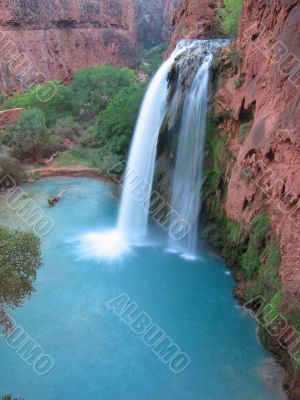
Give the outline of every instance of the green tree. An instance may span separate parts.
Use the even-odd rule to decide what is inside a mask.
[[[20,184],[22,179],[22,169],[21,165],[18,160],[10,156],[8,152],[0,149],[0,190],[1,188],[1,181],[8,175],[13,179],[16,184]]]
[[[73,98],[72,102],[77,114],[79,113],[82,119],[89,119],[93,118],[102,110],[106,107],[110,99],[118,93],[123,88],[133,85],[135,80],[135,73],[133,70],[126,68],[119,68],[109,65],[99,66],[95,66],[82,70],[76,72],[70,86],[73,94]]]
[[[30,297],[34,290],[33,284],[36,278],[36,273],[42,262],[40,250],[40,241],[38,237],[32,233],[28,232],[12,231],[4,228],[0,228],[0,308],[7,306],[14,307],[20,306],[26,298]]]
[[[37,108],[43,111],[46,125],[48,127],[54,124],[58,118],[69,116],[73,115],[74,112],[72,104],[73,94],[70,86],[68,86],[61,84],[57,81],[50,81],[43,86],[44,93],[47,92],[47,88],[49,88],[50,95],[46,102],[41,101],[41,91],[38,87],[33,87],[23,93],[16,93],[7,100],[2,107],[3,109],[18,108],[22,108],[29,110],[33,108]]]
[[[218,12],[221,19],[221,28],[224,33],[233,37],[236,37],[238,29],[239,21],[242,8],[243,4],[243,0],[224,0],[224,6],[220,5],[218,7]]]
[[[142,100],[145,90],[144,86],[135,86],[122,89],[109,103],[106,109],[99,114],[96,124],[96,138],[102,146],[108,146],[111,152],[122,155],[126,154],[134,128]]]
[[[70,139],[71,140],[75,140],[79,138],[79,137],[83,135],[83,130],[80,126],[79,123],[74,121],[73,117],[69,116],[70,117],[61,118],[57,120],[53,128],[52,129],[52,133],[57,136],[64,138]]]
[[[45,150],[48,149],[49,139],[46,128],[44,114],[40,109],[32,108],[22,113],[15,126],[11,127],[8,131],[10,133],[4,136],[4,144],[9,145],[12,149],[12,154],[21,161],[27,158],[31,158],[35,161],[39,161],[42,157]]]

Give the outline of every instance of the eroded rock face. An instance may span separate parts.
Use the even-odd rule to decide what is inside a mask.
[[[5,127],[15,123],[21,114],[24,110],[23,108],[14,108],[8,110],[0,111],[0,130],[5,128]]]
[[[170,15],[162,10],[171,10],[177,0],[17,0],[3,0],[0,4],[0,28],[1,90],[8,92],[54,78],[64,81],[69,79],[75,70],[93,65],[106,64],[135,67],[138,61],[138,48],[147,43],[154,44],[161,42],[165,33],[169,28],[169,19]]]
[[[300,304],[300,247],[298,243],[300,235],[300,72],[300,3],[296,0],[284,1],[246,0],[242,14],[236,50],[224,49],[223,63],[235,52],[240,59],[234,74],[226,79],[216,97],[216,101],[218,112],[230,111],[234,117],[226,122],[223,127],[231,136],[228,143],[236,159],[232,167],[232,173],[229,181],[227,201],[225,207],[228,214],[232,219],[249,221],[258,213],[266,209],[270,216],[275,233],[280,242],[282,257],[281,271],[282,289],[288,303],[293,301],[298,308]],[[241,123],[244,127],[245,135],[241,143]]]
[[[220,32],[218,32],[217,25],[218,18],[216,9],[218,2],[217,0],[182,0],[179,6],[176,10],[173,18],[173,22],[175,29],[169,48],[168,53],[169,55],[174,49],[178,41],[182,39],[195,39],[216,38],[221,36]]]

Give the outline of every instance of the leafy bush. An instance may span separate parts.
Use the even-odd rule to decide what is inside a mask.
[[[22,178],[22,169],[21,165],[18,160],[10,156],[8,152],[2,152],[0,149],[0,183],[2,179],[6,177],[7,175],[11,177],[18,186],[21,182]],[[0,190],[1,188],[1,183],[0,184]]]
[[[97,144],[95,140],[95,129],[93,126],[89,126],[85,131],[83,135],[80,140],[80,145],[81,145],[85,147],[96,147]]]
[[[63,85],[56,81],[50,81],[44,87],[46,92],[54,86],[56,90],[55,96],[51,97],[47,103],[42,102],[37,95],[37,88],[32,88],[24,93],[18,93],[8,98],[2,108],[20,107],[26,109],[14,126],[1,133],[0,143],[10,147],[12,155],[21,161],[28,159],[39,161],[43,158],[49,157],[52,152],[63,149],[63,139],[67,138],[87,147],[101,146],[103,155],[105,152],[109,157],[113,154],[124,155],[127,151],[144,91],[144,86],[137,82],[136,72],[127,68],[120,68],[107,65],[96,67],[91,67],[77,72],[69,85]]]
[[[167,49],[167,45],[166,44],[162,44],[158,46],[157,46],[150,50],[144,50],[142,54],[141,67],[141,68],[148,76],[152,77],[158,69],[162,63],[163,61],[163,57],[164,53]]]
[[[263,241],[267,239],[267,235],[270,231],[270,221],[269,217],[267,213],[263,213],[258,215],[253,219],[252,228],[252,238],[254,243],[257,248],[262,247],[263,243]]]
[[[73,115],[74,111],[72,103],[74,96],[70,87],[71,86],[66,86],[56,81],[51,81],[42,87],[45,91],[48,85],[51,89],[54,84],[56,90],[54,95],[45,103],[41,102],[37,94],[36,88],[34,87],[23,93],[16,93],[5,102],[2,108],[7,109],[18,107],[28,110],[35,108],[40,109],[44,114],[45,123],[47,127],[53,125],[59,118]]]
[[[70,117],[61,118],[57,120],[53,128],[52,127],[52,132],[53,134],[63,138],[68,138],[66,139],[75,140],[79,138],[79,137],[83,135],[83,131],[79,124],[80,123],[75,122],[73,118],[74,117],[68,116]]]
[[[266,259],[262,267],[260,275],[260,279],[265,288],[267,288],[268,293],[273,293],[279,290],[281,286],[279,274],[279,269],[281,262],[281,251],[279,245],[272,237],[271,242],[267,244],[265,253]]]
[[[125,155],[127,151],[134,128],[145,89],[143,86],[133,86],[133,87],[122,89],[109,103],[106,109],[99,114],[96,125],[96,138],[102,146],[108,146],[112,153],[115,153],[121,155]]]
[[[105,109],[110,99],[118,93],[122,88],[133,86],[135,79],[135,73],[133,70],[126,68],[119,68],[109,65],[98,67],[94,66],[83,70],[77,71],[70,85],[70,89],[73,95],[72,103],[75,111],[80,113],[80,117],[84,119],[89,119],[95,117],[101,110]]]
[[[238,80],[235,81],[235,88],[238,89],[242,87],[245,81],[245,75],[241,75],[238,79]]]
[[[230,65],[237,70],[240,65],[242,58],[240,52],[237,48],[234,47],[230,53],[229,55]]]
[[[49,152],[51,145],[46,130],[45,120],[43,112],[40,109],[34,108],[22,113],[15,126],[9,128],[8,134],[4,136],[4,144],[9,145],[12,149],[12,155],[21,160],[29,158],[37,161],[41,159],[45,152]]]
[[[239,21],[242,8],[243,4],[243,0],[224,0],[224,7],[221,3],[217,8],[220,18],[221,16],[221,28],[224,33],[233,37],[236,37],[238,29]]]
[[[15,307],[21,305],[24,299],[31,295],[34,290],[33,284],[36,278],[37,269],[41,266],[40,239],[32,233],[28,232],[12,231],[0,227],[0,304],[4,304],[10,307]]]
[[[260,259],[258,251],[255,246],[252,240],[250,238],[248,245],[247,250],[240,258],[241,265],[245,273],[245,277],[249,280],[254,279],[257,277],[260,265]]]

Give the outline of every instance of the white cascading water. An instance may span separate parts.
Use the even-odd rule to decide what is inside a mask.
[[[120,207],[117,228],[113,230],[104,232],[92,232],[84,235],[79,239],[80,243],[78,251],[81,257],[91,259],[114,259],[119,257],[130,250],[130,245],[140,243],[142,238],[147,232],[149,206],[154,174],[156,151],[159,132],[166,111],[168,91],[168,82],[167,78],[176,57],[184,50],[181,48],[174,51],[170,57],[160,68],[152,80],[146,93],[139,115],[134,134],[124,179],[123,190]],[[145,199],[149,193],[148,199]]]
[[[187,235],[179,241],[169,238],[169,248],[173,251],[178,251],[188,258],[194,258],[196,254],[198,223],[198,218],[200,213],[201,201],[202,173],[206,128],[208,87],[209,81],[209,71],[213,56],[211,54],[205,57],[199,69],[187,94],[184,104],[178,142],[172,190],[172,198],[171,202],[172,208],[179,211],[181,217],[189,223],[190,229]]]
[[[171,69],[176,57],[182,50],[176,50],[171,56],[161,67],[154,77],[148,89],[144,99],[136,126],[130,151],[125,177],[118,220],[118,230],[126,241],[130,243],[135,243],[145,236],[147,232],[149,204],[153,181],[158,137],[165,113],[167,104],[168,88],[167,76]]]
[[[202,57],[203,51],[212,54],[213,49],[220,46],[221,41],[181,41],[170,57],[160,68],[152,80],[145,96],[136,125],[125,174],[117,227],[113,230],[104,232],[93,232],[86,234],[80,238],[79,253],[81,257],[97,259],[114,259],[129,251],[131,246],[143,242],[143,238],[147,233],[150,200],[153,183],[158,138],[161,127],[168,108],[168,75],[172,68],[177,57],[182,54],[188,66],[192,55]],[[212,55],[207,55],[204,60],[191,85],[184,103],[173,186],[172,207],[184,219],[191,225],[191,229],[186,237],[180,241],[170,240],[170,248],[190,257],[195,255],[197,236],[197,222],[200,210],[200,194],[202,182],[202,168],[205,132],[205,124],[207,108],[207,96],[209,73]],[[173,103],[177,103],[182,95],[181,88],[173,97]],[[174,107],[174,117],[180,112]]]

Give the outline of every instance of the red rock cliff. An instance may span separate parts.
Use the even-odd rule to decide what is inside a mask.
[[[133,67],[137,65],[137,49],[146,43],[153,44],[160,42],[165,34],[170,32],[169,18],[176,0],[49,0],[1,0],[0,5],[0,28],[1,90],[10,91],[49,79],[56,78],[63,81],[69,79],[74,71],[92,65],[105,64],[109,63],[119,66],[128,66]]]
[[[288,313],[300,308],[300,121],[300,0],[245,0],[241,16],[237,42],[223,49],[221,56],[221,66],[222,74],[218,78],[218,88],[214,98],[214,114],[222,116],[220,126],[222,134],[226,136],[228,149],[233,156],[227,170],[228,193],[224,205],[227,216],[243,225],[250,223],[256,215],[267,212],[279,243],[282,257],[280,268],[280,274],[283,309]],[[215,17],[214,2],[195,0],[183,0],[175,16],[176,30],[169,50],[172,50],[180,38],[189,38],[210,37]],[[289,370],[287,385],[293,399],[300,399],[300,370]]]
[[[173,19],[173,23],[175,27],[175,30],[169,47],[168,54],[174,50],[178,41],[182,39],[214,38],[220,36],[217,27],[217,13],[216,8],[217,4],[217,0],[182,0],[179,6],[176,10]]]
[[[300,66],[300,5],[298,0],[275,0],[271,2],[264,0],[245,0],[236,48],[239,53],[241,61],[234,74],[226,79],[217,95],[216,100],[218,111],[223,112],[227,110],[234,116],[224,124],[225,131],[233,133],[234,137],[227,141],[236,160],[233,167],[228,189],[228,197],[225,207],[228,214],[232,219],[249,221],[261,210],[267,209],[276,235],[280,242],[282,261],[280,272],[283,292],[289,302],[293,301],[300,307],[300,247],[298,243],[300,235]],[[241,124],[248,130],[242,142],[238,137]],[[244,180],[243,173],[246,169],[252,177]]]
[[[232,134],[227,143],[236,159],[229,182],[228,198],[225,206],[228,214],[232,219],[250,221],[261,209],[268,208],[275,232],[280,240],[282,255],[281,275],[284,294],[300,303],[300,247],[297,243],[300,236],[300,53],[300,4],[298,0],[245,0],[241,17],[237,43],[223,50],[223,63],[227,62],[233,49],[240,59],[238,65],[224,81],[216,96],[217,112],[233,116],[222,125],[222,129]],[[176,27],[169,50],[172,50],[180,38],[206,38],[215,34],[216,8],[216,1],[183,0],[176,12],[174,20]],[[243,144],[239,143],[239,127],[246,122],[250,127]],[[253,170],[253,183],[241,178],[242,172],[248,167]],[[259,178],[263,183],[255,182],[255,177]]]

